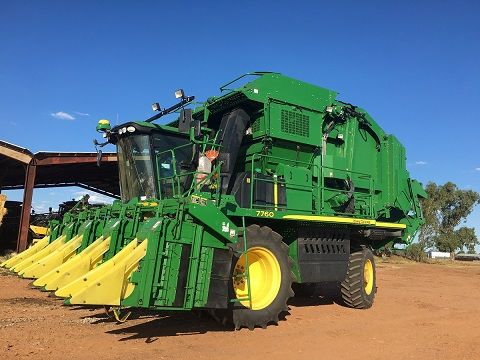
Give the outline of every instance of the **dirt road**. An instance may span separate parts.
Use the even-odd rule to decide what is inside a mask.
[[[480,264],[455,264],[441,265],[391,262],[377,264],[378,293],[374,307],[364,311],[345,308],[335,303],[328,289],[320,289],[320,294],[314,298],[293,299],[287,320],[265,329],[233,331],[218,324],[208,317],[198,318],[190,313],[135,313],[127,323],[118,325],[107,317],[102,309],[62,306],[61,302],[45,293],[30,288],[29,283],[0,269],[0,358],[7,359],[30,357],[37,359],[191,359],[372,359],[480,359]]]

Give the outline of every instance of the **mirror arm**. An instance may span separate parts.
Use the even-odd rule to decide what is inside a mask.
[[[102,150],[99,148],[101,148],[108,144],[109,142],[107,141],[103,143],[99,143],[95,138],[93,141],[97,154],[97,166],[99,167],[101,166],[102,154]]]

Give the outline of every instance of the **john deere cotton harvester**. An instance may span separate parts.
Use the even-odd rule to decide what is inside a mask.
[[[386,134],[363,109],[335,99],[338,93],[274,73],[257,72],[249,74],[253,80],[235,88],[235,82],[245,80],[246,74],[221,87],[222,95],[210,98],[194,109],[187,108],[195,99],[180,90],[176,92],[179,103],[165,110],[157,102],[152,107],[159,113],[144,121],[130,122],[112,128],[107,120],[101,120],[97,127],[107,141],[99,146],[113,144],[117,145],[122,200],[103,210],[91,210],[71,223],[76,225],[76,234],[58,234],[60,241],[50,238],[42,244],[44,254],[31,260],[25,255],[20,272],[24,277],[37,278],[34,284],[65,298],[67,303],[101,305],[116,308],[143,308],[177,310],[206,309],[219,319],[232,321],[236,328],[262,326],[277,322],[295,288],[321,282],[338,282],[345,305],[364,310],[372,306],[376,290],[375,266],[372,251],[394,242],[409,243],[423,221],[418,199],[426,195],[420,184],[411,178],[406,168],[404,148],[394,136]],[[152,122],[172,112],[178,112],[177,119],[165,126]],[[57,241],[62,250],[47,251]]]

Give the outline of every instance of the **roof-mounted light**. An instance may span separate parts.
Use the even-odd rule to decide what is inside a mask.
[[[153,103],[151,106],[153,111],[160,111],[161,109],[160,104],[157,102]]]
[[[175,91],[175,96],[178,100],[179,98],[183,99],[185,98],[185,94],[183,89],[179,89]]]

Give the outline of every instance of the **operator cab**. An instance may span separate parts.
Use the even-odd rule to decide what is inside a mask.
[[[127,202],[135,198],[142,200],[181,197],[194,190],[229,193],[236,180],[237,166],[237,159],[242,142],[250,122],[249,114],[240,108],[224,109],[211,117],[204,115],[205,105],[194,116],[191,109],[183,109],[185,105],[193,100],[194,96],[186,97],[182,91],[175,95],[181,98],[180,103],[162,111],[158,103],[152,104],[152,110],[161,112],[142,122],[130,122],[111,128],[108,120],[100,120],[97,129],[108,140],[102,144],[94,142],[101,158],[101,153],[98,148],[110,143],[117,145],[120,184],[122,201]],[[180,109],[178,119],[168,125],[159,125],[151,122],[155,119]],[[207,127],[202,127],[202,121]]]
[[[189,169],[192,163],[193,157],[192,145],[186,135],[178,133],[175,128],[147,123],[137,123],[131,122],[116,127],[111,130],[109,142],[117,146],[119,173],[122,201],[127,202],[135,197],[143,200],[153,198],[159,199],[172,197],[174,188],[173,180],[175,175]],[[185,180],[181,185],[183,190],[189,185]]]

